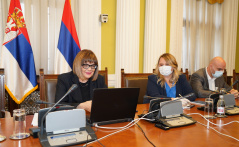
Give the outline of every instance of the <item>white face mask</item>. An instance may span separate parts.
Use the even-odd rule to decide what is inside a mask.
[[[160,74],[162,74],[164,76],[169,76],[172,72],[171,68],[172,70],[172,67],[170,66],[160,66],[159,69]]]

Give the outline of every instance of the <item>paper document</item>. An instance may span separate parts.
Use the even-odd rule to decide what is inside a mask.
[[[33,125],[31,126],[38,126],[38,113],[35,113],[31,124]]]

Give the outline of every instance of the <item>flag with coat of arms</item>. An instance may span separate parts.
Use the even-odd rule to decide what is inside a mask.
[[[55,74],[59,74],[71,71],[73,68],[73,62],[78,52],[81,50],[77,34],[73,17],[71,9],[70,0],[65,0],[65,4],[64,6],[61,24],[60,32],[57,49],[56,48],[55,68],[54,72]]]
[[[4,39],[1,52],[2,52],[1,57],[1,67],[4,68],[5,78],[5,88],[9,94],[18,105],[31,93],[38,88],[36,76],[35,66],[33,54],[32,49],[29,38],[23,14],[19,0],[11,0],[7,20],[7,24],[6,26]]]

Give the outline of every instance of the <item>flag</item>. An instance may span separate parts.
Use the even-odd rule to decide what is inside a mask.
[[[65,4],[64,6],[62,19],[61,24],[60,32],[57,49],[56,51],[55,66],[55,74],[59,74],[71,71],[73,66],[73,62],[75,57],[80,50],[80,46],[76,30],[72,13],[71,8],[70,2],[69,0],[65,0]]]
[[[1,61],[1,65],[4,69],[5,75],[5,88],[9,94],[18,105],[32,92],[38,88],[36,77],[36,74],[33,54],[30,42],[27,31],[26,26],[21,7],[19,0],[11,0],[9,10],[5,32],[4,41],[2,48]]]

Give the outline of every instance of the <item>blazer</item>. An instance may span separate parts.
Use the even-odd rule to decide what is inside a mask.
[[[158,79],[158,76],[156,75],[152,75],[148,76],[148,82],[146,95],[153,97],[168,98],[167,95],[166,91],[165,86],[161,87],[160,83],[161,82],[157,83]],[[185,75],[181,74],[183,75],[180,75],[178,80],[176,84],[176,97],[180,97],[179,94],[183,95],[182,96],[186,95],[190,93],[193,93],[193,91],[190,85],[187,80]],[[191,101],[194,101],[196,98],[195,94],[194,96],[187,98]],[[144,103],[148,103],[150,100],[145,99],[144,102]]]
[[[76,107],[81,103],[84,102],[82,98],[82,95],[79,84],[79,80],[78,76],[71,71],[72,72],[65,73],[58,76],[57,84],[56,87],[55,102],[57,102],[68,90],[72,85],[72,84],[76,84],[79,86],[61,101],[67,103]],[[92,81],[91,77],[89,80],[90,90],[90,98],[92,101],[93,95],[93,90],[96,88],[107,88],[106,84],[105,86],[105,81],[103,76],[99,75],[96,81]]]
[[[209,91],[208,77],[207,79],[206,69],[204,68],[202,68],[200,69],[194,73],[192,75],[190,79],[190,83],[197,97],[202,98],[210,97],[208,96],[212,93],[213,93],[210,89]],[[218,89],[223,88],[227,88],[225,89],[231,90],[230,86],[226,83],[223,76],[220,77],[215,79],[215,87],[218,87]]]

